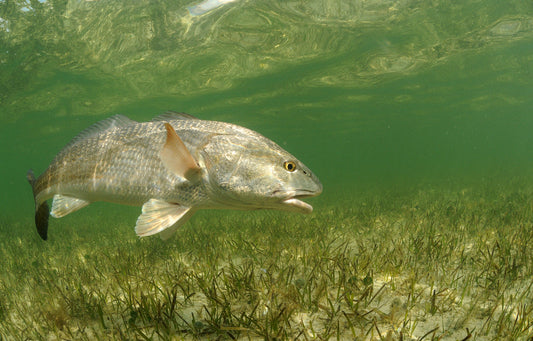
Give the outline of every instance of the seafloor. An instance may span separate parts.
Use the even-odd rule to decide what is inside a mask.
[[[165,242],[156,237],[137,239],[133,230],[136,209],[109,204],[95,204],[64,218],[50,221],[49,242],[40,241],[29,217],[19,220],[3,220],[0,226],[0,339],[95,340],[268,339],[441,340],[525,340],[533,334],[533,251],[533,186],[517,181],[503,185],[485,184],[473,186],[422,186],[405,190],[326,191],[323,197],[309,200],[315,207],[315,212],[309,216],[278,212],[241,212],[223,211],[199,212],[170,240]]]

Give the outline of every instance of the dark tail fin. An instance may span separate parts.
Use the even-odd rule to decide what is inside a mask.
[[[35,222],[37,229],[37,231],[43,240],[47,240],[47,236],[49,213],[49,209],[48,205],[46,201],[39,205],[39,207],[37,202],[35,202],[36,207],[35,218]],[[27,178],[33,190],[34,198],[35,200],[35,187],[36,179],[32,169],[30,169],[27,174]]]

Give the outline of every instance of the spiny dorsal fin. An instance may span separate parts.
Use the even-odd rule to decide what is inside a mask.
[[[148,236],[159,233],[176,224],[178,225],[170,231],[174,232],[178,228],[176,227],[183,225],[192,215],[195,211],[187,207],[157,199],[151,199],[142,206],[142,213],[138,218],[135,229],[137,235],[141,237]],[[167,238],[171,235],[168,233],[163,236]]]
[[[138,122],[132,120],[125,116],[121,115],[115,115],[105,119],[97,122],[80,132],[77,136],[73,138],[65,148],[66,148],[82,140],[88,139],[101,133],[118,127],[124,127],[137,124]]]
[[[176,112],[172,111],[167,111],[167,112],[161,115],[157,116],[152,119],[152,121],[163,121],[167,122],[173,120],[197,120],[199,119],[189,114],[181,112],[181,113]]]
[[[181,139],[180,139],[175,130],[169,123],[165,123],[166,133],[167,133],[166,140],[161,151],[161,159],[164,165],[172,172],[179,176],[187,179],[192,182],[196,181],[201,174],[201,169]]]

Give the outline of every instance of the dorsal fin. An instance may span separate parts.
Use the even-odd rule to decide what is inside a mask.
[[[89,138],[108,130],[119,127],[124,127],[132,125],[139,123],[125,116],[121,115],[115,115],[105,119],[97,122],[82,131],[68,143],[65,147],[66,148],[78,142]]]
[[[168,111],[163,114],[155,117],[151,120],[154,121],[163,121],[167,122],[173,120],[198,120],[198,118],[186,113],[180,113],[172,111]]]

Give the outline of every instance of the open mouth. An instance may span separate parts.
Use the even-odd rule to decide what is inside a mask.
[[[298,199],[309,197],[317,196],[319,193],[314,192],[306,190],[296,190],[296,191],[289,193],[288,197],[281,202],[286,205],[285,210],[308,214],[313,211],[313,207],[305,202]]]
[[[292,198],[282,201],[283,204],[288,205],[288,210],[303,213],[309,214],[313,211],[313,207],[310,205],[302,201],[295,198]]]

